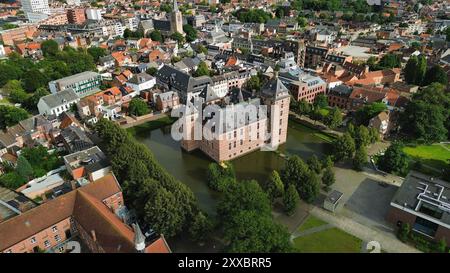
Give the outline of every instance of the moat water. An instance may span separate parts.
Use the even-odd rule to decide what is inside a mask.
[[[179,142],[172,139],[170,132],[170,125],[163,128],[152,130],[137,128],[135,135],[136,139],[148,146],[158,161],[176,178],[190,187],[194,193],[198,200],[200,208],[210,215],[214,215],[219,194],[209,189],[206,180],[206,172],[208,164],[213,161],[200,151],[196,151],[189,153],[182,150]],[[306,160],[314,154],[321,158],[329,152],[331,145],[315,134],[315,131],[305,126],[289,120],[289,125],[287,142],[279,147],[279,151],[285,154],[292,155],[297,155]],[[276,170],[280,171],[283,167],[285,159],[275,152],[259,151],[255,151],[232,161],[238,179],[254,179],[261,181],[266,179],[272,170]]]

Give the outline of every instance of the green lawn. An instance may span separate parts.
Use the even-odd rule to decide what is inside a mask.
[[[362,240],[347,233],[337,228],[332,228],[323,231],[300,237],[294,239],[294,245],[297,251],[301,253],[360,253],[362,245]]]
[[[440,170],[449,167],[447,165],[450,161],[450,144],[443,145],[448,148],[446,149],[440,145],[436,144],[434,145],[419,145],[414,147],[410,146],[404,147],[404,152],[409,155],[412,159],[417,160],[421,160],[423,164],[436,168]]]
[[[299,227],[298,231],[302,232],[303,231],[316,227],[321,226],[327,224],[327,222],[321,220],[311,215],[310,215],[303,224]]]

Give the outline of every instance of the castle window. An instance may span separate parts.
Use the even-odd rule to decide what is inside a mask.
[[[32,244],[36,243],[36,241],[35,237],[32,237],[30,240],[31,245]]]
[[[50,246],[50,242],[47,240],[44,241],[44,246],[47,248],[51,247]]]

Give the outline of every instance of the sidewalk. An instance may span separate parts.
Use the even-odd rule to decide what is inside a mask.
[[[376,241],[380,244],[382,249],[390,253],[420,253],[420,251],[410,246],[405,244],[397,239],[394,234],[370,228],[366,226],[360,224],[346,217],[336,215],[329,213],[322,209],[317,207],[313,207],[310,212],[314,216],[327,222],[332,225],[333,225],[342,230],[359,238],[366,242]]]

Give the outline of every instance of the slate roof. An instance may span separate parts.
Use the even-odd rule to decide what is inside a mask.
[[[73,89],[69,88],[59,92],[42,97],[41,99],[50,109],[55,108],[68,102],[70,102],[75,101],[79,99],[75,92],[74,93]]]
[[[262,91],[263,95],[271,96],[272,97],[277,98],[281,96],[285,96],[284,94],[288,95],[288,90],[281,80],[276,76],[269,81],[263,86]]]
[[[197,77],[195,78],[184,72],[179,70],[172,66],[168,65],[164,65],[162,68],[157,71],[155,75],[158,80],[185,94],[192,92],[199,92],[204,89],[207,84],[211,84],[212,82],[211,78],[206,76]]]

